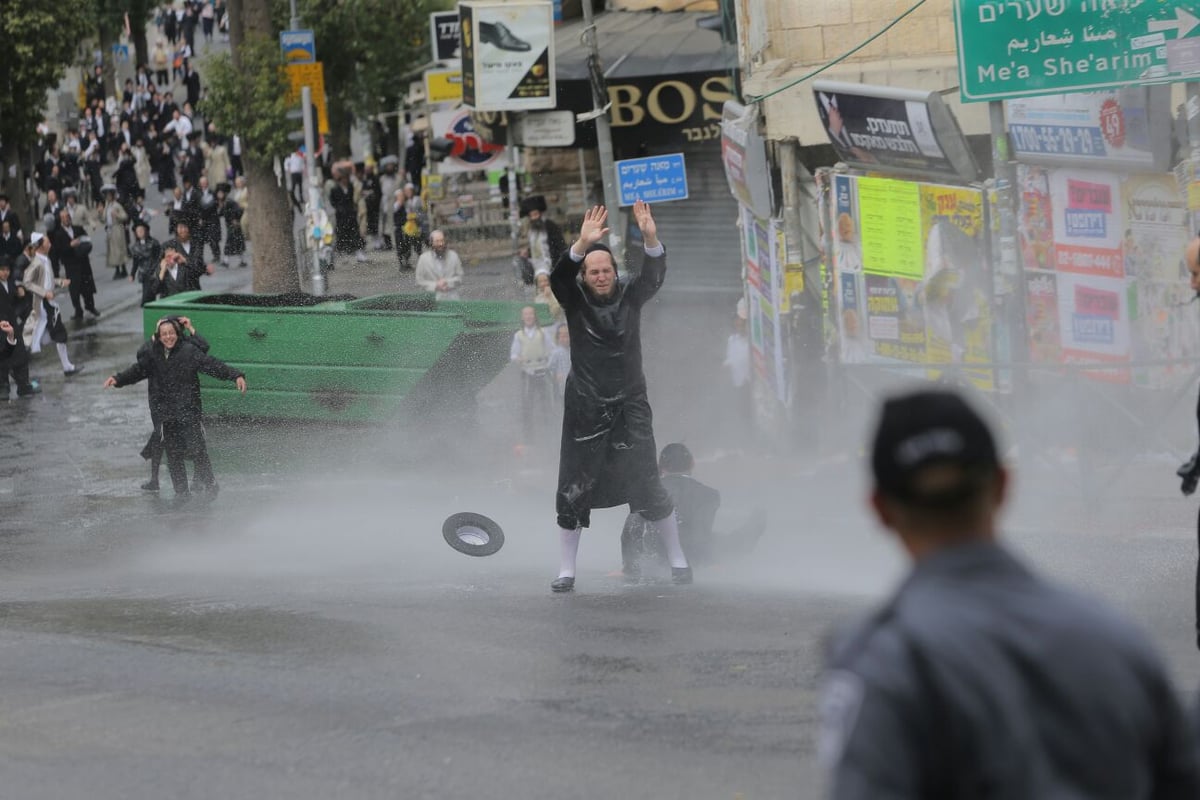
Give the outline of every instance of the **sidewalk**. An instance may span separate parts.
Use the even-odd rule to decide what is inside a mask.
[[[367,250],[367,262],[358,262],[353,255],[338,257],[335,262],[335,269],[326,276],[325,294],[350,294],[360,297],[386,293],[406,293],[423,291],[415,282],[415,270],[401,271],[395,250],[373,251]],[[469,253],[460,251],[464,264],[465,275],[461,291],[462,299],[523,300],[532,299],[532,290],[518,281],[509,258],[472,258]],[[311,292],[312,287],[311,282],[301,287],[304,292]],[[455,248],[452,240],[449,247]]]

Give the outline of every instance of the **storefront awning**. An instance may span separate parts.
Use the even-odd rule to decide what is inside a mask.
[[[728,71],[737,60],[732,47],[722,47],[720,32],[698,28],[697,21],[706,15],[690,12],[657,13],[612,11],[599,14],[594,18],[601,61],[609,80],[625,78],[663,76],[692,73]],[[581,38],[585,25],[582,19],[559,25],[555,32],[557,81],[588,80],[587,61],[589,53]]]

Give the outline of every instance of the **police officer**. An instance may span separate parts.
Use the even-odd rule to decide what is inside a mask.
[[[1094,601],[1044,581],[996,541],[996,518],[1006,496],[1008,477],[986,424],[957,394],[940,391],[922,391],[890,399],[883,407],[873,445],[873,510],[915,563],[907,579],[883,608],[834,648],[822,698],[822,758],[831,771],[830,795],[839,800],[862,798],[1200,798],[1200,773],[1193,735],[1159,658],[1139,631]]]

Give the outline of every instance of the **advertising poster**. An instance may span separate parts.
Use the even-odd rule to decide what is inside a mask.
[[[926,326],[920,295],[920,284],[915,280],[868,274],[864,276],[867,330],[867,336],[871,343],[873,354],[878,357],[916,363],[926,362]]]
[[[890,179],[864,177],[856,180],[859,230],[864,272],[921,280],[923,272],[920,188],[917,183]]]
[[[840,328],[840,363],[850,364],[865,363],[868,359],[868,343],[863,325],[862,290],[861,284],[862,276],[856,273],[839,273],[838,289],[839,324]]]
[[[447,138],[454,143],[449,156],[438,165],[439,174],[447,174],[506,168],[509,164],[504,146],[485,141],[474,129],[469,109],[461,107],[450,111],[434,111],[431,115],[431,129],[434,136]]]
[[[1193,306],[1186,304],[1194,295],[1188,284],[1188,273],[1182,257],[1188,241],[1190,227],[1188,204],[1174,177],[1166,174],[1129,175],[1122,184],[1126,217],[1126,227],[1123,249],[1126,274],[1131,280],[1130,313],[1132,328],[1132,356],[1135,361],[1146,362],[1190,358],[1198,352],[1196,327],[1200,321]],[[1159,386],[1182,370],[1192,371],[1192,364],[1143,368],[1135,372],[1134,381],[1143,386]]]
[[[762,224],[747,207],[742,206],[740,210],[741,216],[741,227],[743,251],[746,268],[747,281],[759,291],[763,290],[763,281],[762,274],[763,262],[769,259],[770,255],[769,250],[766,246],[767,234]]]
[[[1057,290],[1063,361],[1069,363],[1092,363],[1097,362],[1128,363],[1130,351],[1130,333],[1127,284],[1125,280],[1092,276],[1060,273],[1057,277]],[[1128,382],[1129,376],[1126,370],[1094,373],[1093,377],[1118,382]]]
[[[552,2],[463,2],[459,7],[461,45],[464,77],[463,88],[464,101],[476,110],[501,111],[530,110],[548,110],[556,108],[553,9]]]
[[[991,277],[984,249],[983,224],[983,197],[980,191],[949,186],[920,185],[920,193],[924,262],[923,298],[927,337],[927,358],[930,363],[986,363],[991,361],[992,318],[990,304]],[[967,377],[983,389],[991,389],[994,383],[990,369],[967,371]]]
[[[1123,195],[1126,220],[1123,244],[1124,272],[1126,277],[1175,283],[1187,280],[1187,273],[1181,257],[1188,240],[1188,217],[1186,201],[1181,195],[1174,178],[1167,174],[1130,175],[1123,182]]]
[[[820,119],[839,159],[844,162],[869,165],[876,164],[913,170],[931,171],[954,175],[956,170],[939,143],[926,103],[838,91],[816,90],[814,94]]]
[[[833,201],[834,217],[832,229],[834,268],[842,272],[861,272],[863,268],[863,259],[859,228],[855,186],[857,179],[847,175],[835,175],[833,181]]]
[[[1122,89],[1020,98],[1005,101],[1006,117],[1014,150],[1019,159],[1038,159],[1060,163],[1094,162],[1098,168],[1167,169],[1170,161],[1170,131],[1167,125],[1151,125],[1150,101],[1152,88],[1136,86]]]
[[[1049,180],[1055,248],[1055,267],[1058,271],[1112,278],[1125,276],[1121,248],[1123,232],[1119,180],[1115,175],[1093,171],[1056,169],[1050,171]]]
[[[1054,270],[1054,257],[1054,234],[1048,172],[1046,168],[1018,164],[1017,179],[1021,191],[1020,200],[1019,238],[1023,263],[1026,269]]]
[[[1057,278],[1053,273],[1046,272],[1040,273],[1028,272],[1026,276],[1027,291],[1026,308],[1027,327],[1029,335],[1029,348],[1031,361],[1038,363],[1058,363],[1062,356],[1058,309]]]

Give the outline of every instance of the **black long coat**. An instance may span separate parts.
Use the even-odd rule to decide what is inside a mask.
[[[640,343],[640,316],[642,307],[661,287],[666,271],[666,255],[647,256],[638,276],[620,281],[612,297],[599,299],[583,286],[579,273],[582,264],[574,262],[568,249],[551,272],[551,289],[564,310],[571,340],[571,370],[566,380],[556,509],[560,528],[588,527],[591,508],[603,508],[628,503],[631,511],[657,521],[672,511],[673,504],[659,477],[651,411],[647,398]]]
[[[168,355],[162,343],[155,338],[149,342],[148,352],[144,354],[140,349],[134,364],[115,376],[118,388],[145,380],[150,381],[151,389],[150,398],[152,418],[156,425],[169,421],[186,425],[199,424],[202,414],[199,375],[203,373],[220,380],[232,381],[244,376],[242,372],[213,357],[191,341],[191,336],[181,337]]]

